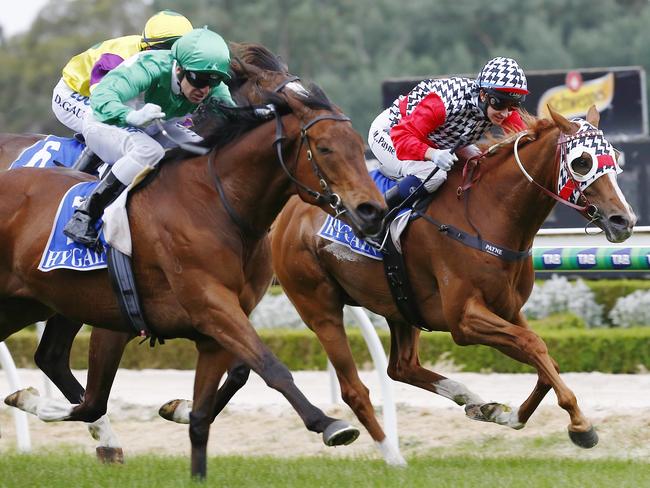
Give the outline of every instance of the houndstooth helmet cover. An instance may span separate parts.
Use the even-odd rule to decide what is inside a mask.
[[[480,88],[493,89],[499,91],[511,92],[525,95],[529,93],[527,86],[527,80],[524,72],[514,59],[503,57],[496,57],[487,62],[479,74],[476,81]]]

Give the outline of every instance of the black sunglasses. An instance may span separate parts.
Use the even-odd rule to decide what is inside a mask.
[[[207,87],[213,87],[218,85],[224,80],[223,76],[217,73],[209,73],[201,72],[185,71],[185,77],[190,84],[194,87],[199,89]]]

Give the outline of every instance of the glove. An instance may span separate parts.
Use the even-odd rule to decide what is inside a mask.
[[[430,149],[430,153],[429,158],[439,169],[446,172],[450,170],[456,160],[457,162],[457,156],[447,149],[442,150],[438,149]]]
[[[153,121],[155,120],[164,118],[165,114],[159,105],[148,103],[138,110],[134,110],[127,114],[125,120],[128,125],[139,127],[145,127]]]
[[[262,120],[269,120],[275,118],[275,107],[270,104],[264,106],[256,107],[253,111],[256,117]]]

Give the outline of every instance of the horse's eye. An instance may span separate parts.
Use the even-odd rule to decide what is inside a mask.
[[[317,146],[317,149],[319,153],[323,155],[327,155],[332,153],[332,151],[330,148],[322,146]]]
[[[573,160],[570,165],[571,169],[575,174],[583,176],[587,174],[591,170],[592,166],[592,161],[590,156],[585,156],[583,155]]]

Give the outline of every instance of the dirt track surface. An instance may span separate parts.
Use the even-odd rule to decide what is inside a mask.
[[[463,409],[446,399],[407,385],[393,384],[394,397],[397,404],[398,430],[402,455],[409,456],[427,453],[442,447],[448,454],[474,452],[482,456],[518,455],[537,456],[568,456],[583,459],[604,457],[650,459],[650,375],[609,375],[597,373],[569,373],[562,376],[575,393],[582,410],[598,429],[600,444],[592,450],[582,450],[572,445],[566,433],[569,416],[557,406],[555,395],[550,393],[524,429],[518,432],[502,426],[477,422],[465,418]],[[283,397],[269,388],[254,374],[212,426],[209,444],[209,455],[226,454],[292,456],[307,455],[380,457],[370,437],[345,404],[332,404],[329,376],[322,372],[296,372],[294,378],[307,397],[330,415],[345,418],[362,431],[360,438],[350,446],[331,448],[324,446],[319,435],[308,432]],[[171,398],[191,398],[194,372],[163,370],[120,370],[114,386],[109,411],[114,430],[122,443],[126,455],[146,452],[175,455],[189,455],[190,447],[186,425],[173,424],[158,417],[157,408]],[[535,375],[448,373],[449,377],[464,384],[487,400],[517,405],[530,393],[535,382]],[[33,450],[66,446],[92,453],[96,445],[82,423],[45,423],[30,415],[29,422]],[[0,408],[0,451],[16,448],[16,437],[12,409],[3,404]],[[373,403],[381,414],[381,390],[374,372],[362,372],[362,379],[370,389]],[[23,386],[34,386],[45,395],[44,382],[39,372],[31,370],[18,370]],[[0,397],[4,398],[10,391],[6,374],[0,370]],[[85,384],[85,371],[76,371],[76,376]],[[61,397],[55,389],[51,396]]]

